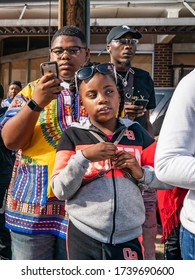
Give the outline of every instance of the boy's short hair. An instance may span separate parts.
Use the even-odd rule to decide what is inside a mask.
[[[86,38],[84,34],[78,27],[74,26],[65,26],[60,29],[56,31],[56,32],[53,36],[52,40],[51,41],[51,45],[52,45],[56,38],[60,36],[69,36],[78,37],[84,45],[85,43],[86,45]]]
[[[18,85],[16,86],[20,87],[20,89],[22,89],[22,85],[20,81],[15,80],[11,81],[12,82],[8,85],[10,86],[11,85]]]
[[[2,85],[0,83],[0,99],[3,99],[4,97],[4,89]]]

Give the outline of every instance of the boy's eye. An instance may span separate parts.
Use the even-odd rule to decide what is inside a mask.
[[[88,98],[95,98],[96,96],[97,95],[93,92],[89,92],[87,95]]]
[[[56,49],[55,51],[52,51],[57,55],[61,55],[64,51],[65,50],[58,48],[60,49]]]
[[[112,95],[113,94],[113,90],[111,89],[107,89],[106,92],[107,95]]]

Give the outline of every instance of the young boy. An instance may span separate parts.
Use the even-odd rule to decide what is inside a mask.
[[[58,198],[66,200],[66,209],[69,215],[67,247],[69,259],[85,260],[90,259],[143,259],[142,248],[140,241],[140,237],[142,233],[142,225],[145,219],[145,210],[142,195],[140,188],[152,187],[158,185],[152,167],[155,148],[155,141],[141,125],[135,122],[118,118],[123,108],[124,100],[123,91],[117,88],[116,81],[114,76],[115,68],[112,63],[94,64],[81,68],[75,75],[75,87],[72,86],[72,91],[79,91],[82,106],[87,110],[89,120],[80,123],[76,123],[63,132],[58,148],[52,178],[53,191]]]

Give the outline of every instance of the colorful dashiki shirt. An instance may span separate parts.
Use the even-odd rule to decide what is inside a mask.
[[[22,150],[19,150],[17,156],[8,193],[6,216],[6,226],[12,230],[31,234],[40,233],[54,234],[59,236],[65,238],[68,222],[65,213],[65,205],[64,201],[59,201],[54,195],[50,183],[51,174],[53,169],[57,145],[63,131],[72,124],[71,94],[69,90],[65,89],[59,94],[57,99],[54,100],[48,105],[44,109],[40,114],[39,118],[35,126],[33,134],[29,145]],[[28,84],[14,99],[6,113],[5,117],[1,124],[2,127],[6,121],[20,111],[20,110],[32,96],[37,80]],[[80,113],[79,119],[86,118],[86,112],[80,109],[79,104],[78,96],[77,94],[75,105]]]

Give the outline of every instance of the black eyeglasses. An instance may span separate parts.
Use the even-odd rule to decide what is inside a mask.
[[[66,48],[58,47],[52,48],[50,49],[58,58],[62,56],[65,51],[68,55],[72,56],[76,56],[80,54],[81,50],[82,49],[86,49],[86,47],[74,46]]]
[[[124,45],[136,45],[139,41],[139,40],[132,38],[134,39],[123,38],[119,38],[121,39],[116,39],[111,41]]]
[[[78,84],[77,80],[78,80],[82,81],[87,79],[93,76],[95,72],[98,72],[105,75],[112,74],[114,75],[116,83],[117,83],[117,76],[115,66],[111,63],[103,63],[101,64],[84,67],[78,70],[75,74],[75,82],[77,93],[78,91]]]

